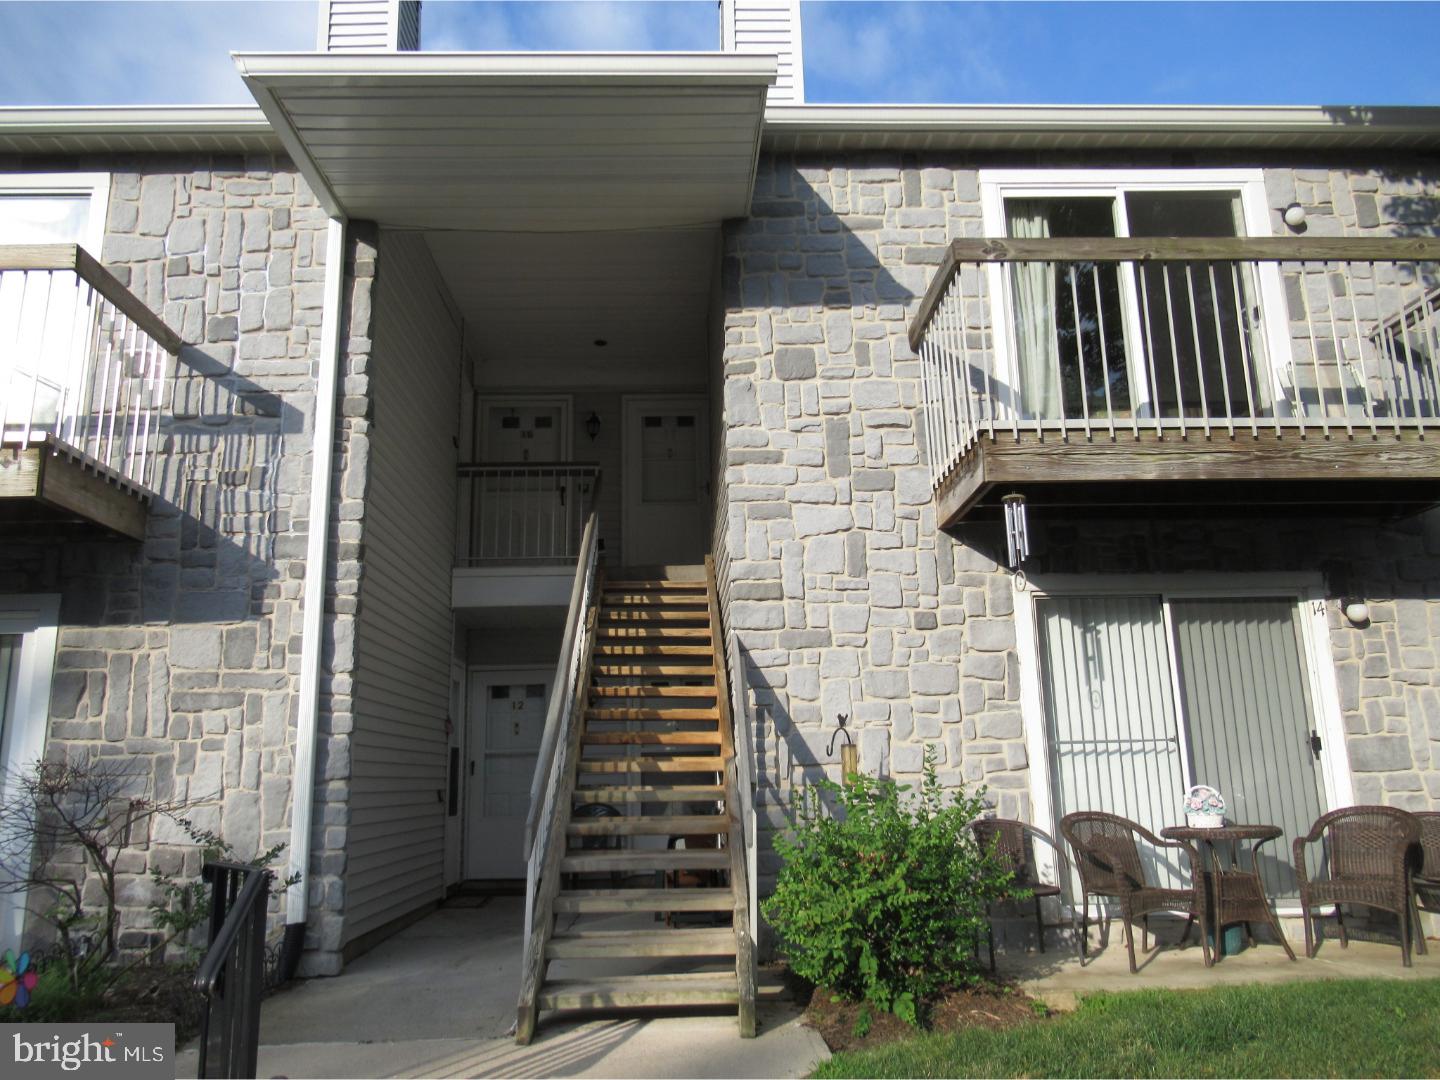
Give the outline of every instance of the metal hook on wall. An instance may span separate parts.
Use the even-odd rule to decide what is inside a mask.
[[[833,757],[837,737],[843,734],[847,742],[841,747],[841,777],[848,783],[858,772],[858,749],[846,727],[849,718],[848,714],[837,714],[837,727],[833,733],[827,748],[827,757]]]

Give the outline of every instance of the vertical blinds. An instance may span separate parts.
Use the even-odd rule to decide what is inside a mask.
[[[1204,783],[1224,793],[1229,821],[1279,826],[1284,837],[1262,847],[1259,868],[1269,896],[1295,897],[1296,882],[1288,844],[1325,811],[1320,778],[1310,743],[1314,715],[1295,600],[1286,597],[1178,599],[1142,596],[1063,596],[1038,599],[1036,606],[1056,821],[1077,810],[1100,810],[1124,816],[1155,832],[1184,820],[1180,800],[1190,783]],[[1179,884],[1189,871],[1167,855],[1150,851],[1157,884]]]
[[[1316,765],[1309,743],[1314,715],[1304,668],[1295,602],[1284,598],[1236,599],[1175,600],[1171,605],[1182,699],[1188,732],[1192,773],[1196,781],[1220,789],[1227,801],[1227,816],[1236,822],[1278,825],[1284,832],[1283,838],[1264,845],[1258,867],[1270,896],[1294,897],[1298,891],[1288,844],[1295,836],[1304,835],[1322,811]]]
[[[1161,600],[1158,596],[1104,597],[1070,596],[1038,600],[1036,608],[1045,672],[1044,682],[1056,819],[1079,810],[1099,810],[1124,816],[1155,832],[1175,822],[1185,786]],[[1141,850],[1142,858],[1150,858],[1157,883],[1178,886],[1189,873],[1163,849]]]

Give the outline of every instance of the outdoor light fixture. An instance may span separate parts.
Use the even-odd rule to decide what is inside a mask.
[[[1367,603],[1358,599],[1350,599],[1342,602],[1342,611],[1346,619],[1355,627],[1365,627],[1370,621],[1370,614]]]
[[[601,420],[593,410],[585,421],[584,426],[587,434],[592,442],[596,440],[601,428]]]
[[[1305,228],[1306,222],[1306,210],[1299,202],[1292,202],[1283,210],[1283,219],[1286,225],[1293,230],[1299,231]]]
[[[833,734],[827,748],[827,757],[833,757],[836,739],[840,734],[845,736],[846,742],[841,748],[841,768],[842,780],[849,784],[853,777],[858,774],[858,749],[854,744],[846,727],[848,719],[848,714],[837,714],[837,729]]]

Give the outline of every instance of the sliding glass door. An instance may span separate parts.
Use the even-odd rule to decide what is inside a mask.
[[[1312,739],[1316,726],[1295,599],[1283,597],[1171,598],[1164,595],[1104,596],[1069,595],[1038,598],[1035,607],[1055,820],[1076,810],[1101,810],[1125,816],[1158,833],[1164,826],[1183,823],[1181,797],[1190,784],[1208,784],[1224,793],[1231,821],[1280,826],[1285,838],[1265,846],[1260,870],[1272,897],[1297,894],[1288,846],[1326,808]],[[1183,876],[1185,867],[1158,861],[1154,868],[1161,881]]]

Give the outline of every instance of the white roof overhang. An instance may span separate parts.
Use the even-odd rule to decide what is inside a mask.
[[[324,206],[332,214],[404,228],[510,231],[590,231],[708,224],[748,214],[763,123],[766,90],[776,76],[775,58],[719,53],[610,54],[458,53],[319,54],[237,54],[234,61],[265,115]]]
[[[900,105],[800,105],[768,108],[763,144],[766,152],[945,151],[988,150],[1216,149],[1257,150],[1354,149],[1420,152],[1440,149],[1440,107],[1282,106]]]
[[[0,107],[0,152],[30,154],[133,152],[275,152],[283,149],[262,112],[253,106],[137,106],[37,107]]]

